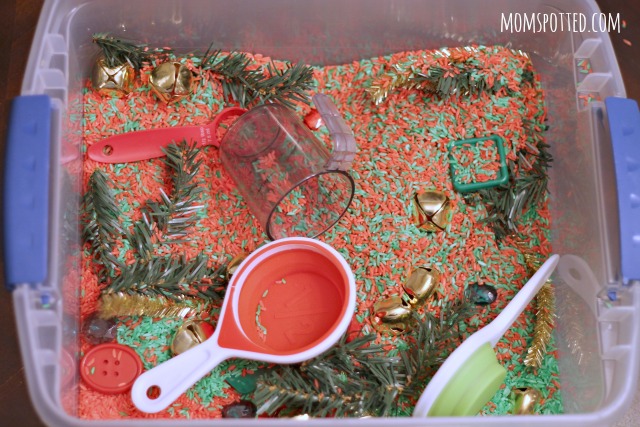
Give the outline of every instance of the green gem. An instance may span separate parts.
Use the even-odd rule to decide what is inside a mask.
[[[487,305],[491,304],[496,300],[498,295],[497,290],[493,286],[487,285],[480,285],[476,283],[471,286],[471,300],[477,305]]]
[[[248,374],[244,376],[240,375],[226,378],[226,382],[238,392],[242,395],[246,395],[255,392],[257,380],[261,373],[262,372],[257,371],[252,374]]]

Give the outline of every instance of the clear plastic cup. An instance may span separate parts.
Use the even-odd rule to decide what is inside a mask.
[[[355,185],[349,172],[355,153],[355,138],[325,94],[316,94],[313,101],[333,139],[335,147],[333,154],[329,153],[325,146],[291,110],[279,104],[267,104],[256,107],[239,117],[220,141],[220,154],[223,165],[238,187],[249,208],[257,218],[270,239],[274,240],[287,237],[316,237],[332,227],[346,212],[354,195]]]

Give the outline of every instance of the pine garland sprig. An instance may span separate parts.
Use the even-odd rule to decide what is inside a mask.
[[[388,96],[391,91],[401,88],[408,89],[419,89],[421,88],[417,81],[413,78],[416,74],[410,64],[393,64],[388,71],[370,85],[366,90],[372,97],[375,104],[378,105],[382,103]]]
[[[92,40],[101,50],[104,56],[107,66],[112,67],[116,67],[124,64],[128,64],[136,70],[139,70],[146,62],[150,62],[153,56],[161,52],[169,52],[165,49],[157,50],[150,50],[146,44],[139,44],[134,42],[112,37],[105,33],[97,33],[93,35]]]
[[[423,392],[430,378],[453,350],[460,344],[458,337],[458,324],[473,315],[478,310],[472,302],[467,291],[461,300],[450,302],[439,301],[440,310],[438,317],[431,311],[426,312],[422,321],[418,323],[418,329],[414,334],[415,340],[406,351],[401,353],[401,358],[403,362],[403,372],[408,380],[402,394],[416,399]]]
[[[489,93],[494,93],[499,91],[503,86],[500,81],[496,79],[493,85],[489,85],[485,76],[481,74],[481,70],[474,67],[466,68],[457,65],[449,68],[438,67],[438,66],[429,67],[425,73],[416,73],[412,80],[423,87],[432,88],[429,90],[443,97],[452,96],[459,94],[467,96],[484,92]]]
[[[549,179],[547,171],[551,164],[553,159],[548,151],[549,147],[540,133],[547,129],[545,125],[539,131],[534,129],[534,124],[525,124],[525,132],[527,132],[527,141],[535,142],[533,149],[529,148],[527,155],[533,159],[532,161],[523,161],[524,153],[519,153],[520,160],[517,164],[513,162],[508,162],[509,174],[509,182],[505,185],[479,191],[479,195],[489,212],[488,216],[481,221],[492,227],[497,240],[500,240],[516,231],[518,218],[529,209],[542,204],[548,192],[548,185]]]
[[[456,64],[446,68],[439,66],[431,66],[425,71],[418,71],[409,65],[395,64],[381,77],[370,86],[367,90],[373,97],[375,104],[379,104],[383,102],[391,91],[399,88],[408,89],[419,89],[445,97],[460,95],[468,96],[472,94],[497,92],[505,86],[497,78],[492,85],[487,83],[487,77],[481,68]]]
[[[397,89],[418,89],[444,97],[460,95],[466,96],[482,93],[495,93],[504,88],[509,92],[511,91],[500,78],[489,79],[490,71],[479,64],[472,55],[477,53],[482,49],[477,47],[466,47],[451,49],[441,49],[433,52],[434,57],[448,57],[448,66],[434,65],[421,69],[419,59],[402,64],[395,64],[373,82],[367,90],[377,105],[383,102],[391,91]],[[530,84],[533,82],[533,74],[529,67],[522,71],[521,82]],[[524,58],[530,63],[529,57],[524,51],[510,49],[512,55]]]
[[[361,336],[348,343],[344,336],[341,341],[325,353],[298,366],[282,366],[268,371],[260,377],[254,399],[260,413],[272,414],[283,407],[295,412],[305,413],[313,417],[333,416],[338,417],[385,416],[400,414],[399,398],[403,397],[414,398],[422,392],[430,376],[444,359],[459,343],[456,336],[458,323],[473,314],[475,307],[466,297],[458,302],[441,304],[439,317],[427,312],[425,319],[419,321],[413,340],[409,341],[407,350],[400,352],[399,356],[389,356],[383,346],[374,342],[378,336],[373,334]]]
[[[188,230],[196,221],[196,212],[203,206],[197,204],[202,190],[201,183],[197,177],[201,163],[197,158],[199,151],[196,145],[183,142],[169,145],[165,151],[167,155],[165,161],[172,173],[173,189],[171,198],[164,193],[161,202],[147,204],[147,210],[143,211],[142,220],[135,223],[131,233],[123,229],[120,220],[120,213],[105,173],[97,169],[92,175],[84,201],[84,221],[83,234],[85,241],[89,243],[98,263],[105,266],[102,282],[106,285],[103,294],[123,294],[165,298],[178,301],[186,297],[197,297],[209,300],[220,300],[225,284],[225,265],[215,268],[208,267],[210,255],[200,254],[191,259],[181,256],[155,256],[155,244],[175,243],[175,240],[157,242],[156,231],[160,226],[170,238],[186,237]],[[117,241],[128,240],[137,253],[133,263],[124,265],[113,253]]]
[[[101,273],[102,277],[112,277],[122,265],[113,252],[118,240],[125,234],[120,222],[120,211],[114,199],[107,175],[102,170],[95,170],[90,177],[87,190],[84,196],[82,209],[83,227],[82,232],[83,240],[89,243],[91,252],[96,262],[104,267]]]
[[[135,247],[143,250],[143,258],[147,258],[151,235],[154,221],[157,225],[158,229],[164,233],[170,244],[178,242],[188,234],[188,229],[194,225],[197,220],[197,212],[205,206],[200,203],[200,197],[204,190],[202,183],[198,176],[202,161],[197,159],[200,150],[196,143],[189,144],[185,139],[179,143],[173,143],[162,150],[165,154],[164,161],[172,173],[173,190],[170,197],[161,189],[161,198],[159,202],[148,202],[143,213],[143,222],[138,225],[134,232]]]
[[[252,61],[245,53],[232,52],[225,56],[219,50],[211,51],[211,45],[201,60],[201,69],[220,75],[222,79],[222,85],[225,101],[235,100],[242,108],[247,108],[256,103],[260,104],[273,101],[278,102],[289,107],[293,107],[295,102],[309,103],[309,96],[308,92],[313,86],[313,68],[300,64],[292,65],[282,71],[278,70],[273,64],[268,64],[266,70],[251,68]]]
[[[284,365],[275,370],[269,370],[259,378],[254,398],[259,413],[272,414],[284,405],[289,410],[299,411],[314,416],[322,417],[330,415],[338,417],[370,415],[374,413],[389,414],[394,406],[383,391],[390,387],[395,389],[394,397],[402,387],[402,379],[398,370],[401,366],[399,358],[386,356],[383,347],[372,342],[378,337],[372,334],[357,338],[347,343],[344,337],[326,353],[299,366]],[[398,378],[395,384],[390,382],[388,378]]]
[[[139,259],[148,260],[152,258],[155,251],[154,234],[155,224],[147,211],[143,209],[142,214],[142,220],[134,223],[132,232],[128,235],[128,239],[131,245],[137,252]]]
[[[219,50],[211,52],[211,46],[201,60],[201,69],[209,71],[222,76],[222,85],[225,101],[233,100],[239,103],[241,107],[246,108],[246,106],[254,102],[257,96],[257,91],[253,90],[257,80],[260,78],[259,71],[249,68],[251,61],[249,57],[244,53],[232,52],[220,59],[222,53]]]
[[[283,70],[278,69],[273,63],[269,63],[266,67],[267,74],[271,77],[262,82],[262,88],[258,89],[261,104],[273,101],[280,103],[291,108],[295,107],[294,102],[309,104],[309,92],[313,86],[313,67],[298,63],[289,65]]]
[[[119,275],[115,277],[105,289],[104,293],[120,293],[145,295],[152,297],[165,297],[169,299],[178,301],[183,297],[195,297],[217,301],[221,300],[221,293],[225,284],[224,277],[225,269],[224,265],[214,269],[207,267],[210,256],[199,253],[196,257],[189,259],[183,256],[154,257],[148,260],[136,260],[132,264],[122,267]]]

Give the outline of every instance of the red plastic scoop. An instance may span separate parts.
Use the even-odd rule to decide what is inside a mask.
[[[139,161],[165,156],[161,149],[174,142],[178,142],[184,139],[197,142],[199,146],[212,145],[218,147],[219,143],[217,132],[220,124],[227,119],[234,116],[240,116],[248,110],[237,107],[232,107],[221,111],[210,124],[202,126],[191,126],[155,129],[124,133],[107,138],[89,147],[87,156],[92,160],[105,163],[122,163]]]
[[[298,363],[317,356],[334,344],[347,329],[355,309],[355,282],[352,272],[343,257],[333,248],[317,240],[297,237],[279,240],[265,245],[253,253],[237,268],[228,287],[216,331],[213,336],[201,344],[144,373],[136,381],[131,391],[134,404],[142,411],[154,413],[166,408],[191,386],[207,374],[222,361],[234,357],[277,363]]]

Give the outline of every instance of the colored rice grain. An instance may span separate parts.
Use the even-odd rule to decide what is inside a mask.
[[[465,184],[477,182],[485,182],[496,179],[499,168],[499,158],[497,149],[493,141],[488,140],[478,144],[457,146],[451,150],[453,159],[450,160],[456,164],[456,175],[459,182]]]
[[[262,300],[260,300],[256,308],[255,321],[258,335],[263,342],[266,341],[266,337],[268,332],[266,328],[261,322],[260,319],[261,314],[265,309],[264,305]]]
[[[417,90],[397,90],[377,107],[364,90],[386,67],[398,63],[443,63],[447,60],[432,51],[405,52],[341,65],[314,69],[317,90],[331,96],[356,136],[358,151],[351,173],[357,185],[353,202],[343,219],[319,238],[332,246],[344,256],[355,274],[357,290],[357,317],[365,332],[371,330],[369,322],[373,304],[380,298],[401,293],[402,284],[415,265],[432,265],[441,271],[440,302],[430,301],[424,309],[438,314],[441,302],[459,299],[471,283],[487,283],[498,289],[498,301],[478,313],[460,328],[463,339],[494,319],[528,278],[519,250],[507,241],[497,245],[492,232],[481,221],[487,214],[484,206],[472,203],[455,192],[450,181],[447,144],[451,141],[495,135],[503,136],[508,160],[514,161],[527,144],[526,119],[542,127],[546,117],[543,93],[537,77],[528,82],[522,77],[529,59],[500,47],[480,47],[472,60],[484,67],[493,80],[506,83],[496,94],[477,93],[468,97],[442,97]],[[173,126],[205,124],[224,107],[220,82],[203,75],[197,91],[188,99],[172,104],[161,104],[143,87],[151,68],[142,69],[142,79],[128,98],[112,99],[87,89],[84,94],[83,136],[86,148],[110,135],[141,129]],[[236,253],[253,251],[267,239],[220,162],[216,148],[207,147],[198,156],[203,161],[200,176],[206,186],[203,196],[204,208],[191,242],[159,247],[162,253],[183,254],[189,258],[203,252],[214,266],[231,259]],[[128,394],[107,397],[80,385],[77,411],[82,418],[114,419],[127,414],[127,418],[208,418],[220,416],[219,407],[240,398],[224,381],[225,375],[237,375],[237,370],[255,370],[257,363],[234,359],[235,372],[228,368],[232,363],[224,363],[178,399],[176,403],[158,414],[143,414],[134,407]],[[553,347],[535,375],[522,365],[533,322],[533,310],[528,309],[495,348],[499,359],[508,369],[507,385],[482,412],[489,414],[507,414],[508,389],[535,383],[545,397],[540,413],[562,412]],[[84,163],[85,181],[97,167],[113,178],[117,200],[123,209],[124,223],[130,225],[141,219],[139,206],[169,189],[168,174],[161,159],[121,165],[100,164],[87,159]],[[131,318],[121,320],[117,340],[137,350],[147,370],[169,358],[170,337],[179,324],[159,319]],[[415,192],[435,187],[451,199],[452,217],[446,231],[436,234],[423,232],[411,221],[411,198]],[[543,256],[549,254],[549,211],[543,207],[526,213],[518,230]],[[87,249],[83,258],[81,312],[83,317],[95,311],[101,285]],[[378,338],[392,353],[408,345],[398,338]],[[133,249],[119,245],[113,252],[122,261],[130,260]],[[330,143],[325,129],[316,133],[326,144]],[[298,113],[302,118],[311,107],[299,106]],[[285,213],[296,212],[295,199]],[[407,402],[405,413],[411,414],[411,402]],[[255,55],[263,64],[270,59]],[[216,318],[219,307],[210,314]]]

